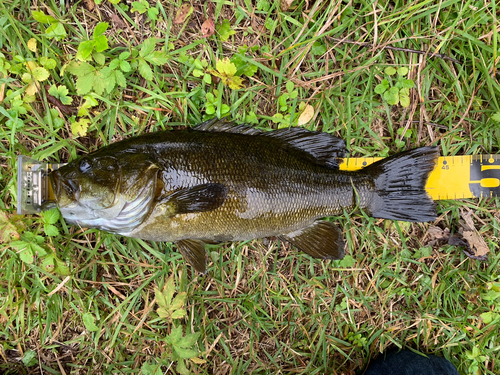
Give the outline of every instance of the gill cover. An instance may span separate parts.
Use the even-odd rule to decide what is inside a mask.
[[[83,157],[61,168],[50,175],[57,202],[62,215],[66,220],[84,227],[92,227],[116,233],[125,234],[129,232],[142,222],[150,210],[156,187],[156,176],[158,167],[147,158],[144,154],[126,153],[117,157],[106,155],[101,155],[97,152]]]

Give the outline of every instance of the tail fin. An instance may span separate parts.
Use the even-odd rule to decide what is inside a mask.
[[[368,209],[373,217],[404,221],[419,222],[434,221],[437,215],[434,202],[425,191],[425,187],[429,174],[434,168],[439,152],[437,147],[423,147],[400,153],[379,161],[365,168],[364,171],[374,176],[376,193]]]

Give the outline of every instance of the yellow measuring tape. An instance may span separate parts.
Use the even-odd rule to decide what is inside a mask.
[[[473,198],[481,198],[500,197],[500,155],[465,155],[463,156],[451,156],[439,157],[435,168],[431,173],[426,185],[426,189],[429,195],[435,200]],[[355,170],[360,169],[383,158],[371,158],[353,158],[345,159],[340,166],[340,170]]]

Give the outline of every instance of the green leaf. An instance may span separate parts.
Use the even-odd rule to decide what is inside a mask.
[[[351,256],[347,255],[339,262],[341,267],[346,268],[350,268],[352,267],[356,264],[356,260]]]
[[[119,59],[119,60],[123,60],[121,61],[128,59],[130,56],[130,52],[126,51],[121,53],[120,52]]]
[[[157,16],[159,13],[158,9],[154,8],[149,8],[147,12],[148,16],[149,19],[157,21]]]
[[[99,22],[96,26],[93,33],[93,39],[95,39],[98,37],[103,35],[109,26],[110,25],[106,22]]]
[[[109,93],[115,88],[116,84],[115,74],[115,70],[113,70],[109,67],[105,67],[100,70],[100,73],[104,82],[105,90]]]
[[[159,51],[154,51],[148,55],[144,57],[145,60],[153,64],[154,65],[159,66],[167,63],[168,61],[168,56],[165,52]]]
[[[42,56],[40,59],[40,64],[47,69],[49,69],[50,70],[55,68],[57,64],[55,60],[51,58],[45,57],[47,56]]]
[[[32,253],[42,257],[46,255],[47,253],[44,248],[37,243],[36,242],[32,242],[29,244],[29,248],[30,248]],[[42,242],[40,243],[43,243],[43,238],[42,236]]]
[[[141,369],[142,375],[162,375],[163,373],[162,369],[160,364],[150,364],[149,362],[142,364]]]
[[[208,84],[211,84],[212,82],[211,75],[209,74],[204,74],[203,79],[204,82]]]
[[[319,41],[315,41],[317,42],[314,42],[312,47],[311,50],[312,54],[315,55],[321,55],[325,54],[327,50],[326,46]]]
[[[395,75],[397,71],[396,70],[394,67],[386,67],[384,71],[385,73],[386,74],[390,76]]]
[[[43,12],[39,11],[33,11],[32,14],[33,17],[37,22],[42,23],[52,23],[57,21],[55,18],[49,15],[47,15]]]
[[[166,341],[171,345],[175,345],[181,340],[183,332],[182,331],[182,326],[178,326],[178,327],[173,328],[170,334],[166,337]]]
[[[55,265],[54,273],[63,276],[67,276],[71,274],[70,271],[69,267],[62,261],[56,257],[54,257],[54,261]]]
[[[200,59],[194,59],[193,63],[192,64],[196,70],[204,70],[205,67],[204,66]]]
[[[187,359],[194,357],[195,357],[198,355],[198,351],[196,350],[191,349],[187,348],[182,348],[176,345],[172,345],[174,350],[180,358]]]
[[[155,289],[155,299],[160,308],[156,310],[159,316],[166,319],[170,321],[183,318],[187,314],[183,307],[185,303],[187,296],[186,292],[179,293],[174,299],[173,297],[175,290],[175,284],[173,278],[174,277],[170,277],[165,284],[163,291],[158,290],[160,289]]]
[[[71,129],[73,136],[77,137],[80,136],[85,136],[87,133],[88,128],[90,124],[90,120],[88,119],[79,119],[79,120],[72,123],[71,125]]]
[[[67,35],[66,31],[63,25],[59,22],[55,22],[50,25],[46,30],[46,36],[49,38],[53,38],[57,40],[60,40],[66,37]]]
[[[72,98],[67,95],[68,94],[68,90],[65,85],[60,86],[52,85],[49,89],[49,94],[59,99],[62,103],[66,105],[70,105],[72,102]],[[42,211],[42,216],[45,212],[49,212],[53,210],[48,210],[50,211]]]
[[[383,82],[376,86],[375,89],[375,93],[379,94],[383,94],[389,87],[388,81],[387,80],[383,80],[387,82],[387,84],[386,84]]]
[[[91,65],[85,62],[74,62],[74,61],[67,65],[67,66],[66,70],[72,74],[78,76],[78,77],[86,75],[95,72],[95,68]]]
[[[405,94],[400,92],[399,97],[399,101],[402,107],[409,107],[410,103],[410,98],[409,96]]]
[[[5,212],[0,210],[0,243],[9,242],[13,240],[20,240],[20,233],[24,228],[24,224],[17,226],[17,220],[13,220],[12,217]]]
[[[46,80],[50,75],[46,68],[41,67],[37,67],[31,71],[34,79],[41,82],[42,81]]]
[[[172,302],[173,295],[175,294],[176,290],[175,282],[173,276],[171,276],[167,281],[164,286],[163,292],[162,294],[166,303],[165,307],[166,306],[170,307]]]
[[[90,92],[92,89],[94,82],[95,73],[91,73],[89,74],[78,77],[76,84],[77,92],[78,95],[84,95]]]
[[[257,9],[266,12],[268,12],[270,8],[270,4],[269,1],[265,0],[259,0],[257,3]]]
[[[146,62],[144,59],[138,59],[138,70],[142,77],[149,81],[153,79],[153,73],[150,67]]]
[[[181,375],[189,375],[191,374],[189,370],[187,368],[185,364],[184,360],[179,360],[176,367],[176,371]]]
[[[235,31],[231,29],[231,25],[229,21],[230,20],[224,19],[221,24],[216,27],[217,32],[220,37],[221,41],[227,41],[231,35],[233,35],[237,33]]]
[[[495,301],[498,299],[500,299],[500,291],[496,291],[493,289],[481,295],[484,300],[489,301]]]
[[[12,241],[10,244],[11,247],[18,251],[21,251],[27,248],[28,248],[29,244],[30,243],[24,240],[15,240],[17,241]]]
[[[131,71],[131,67],[129,63],[126,61],[120,61],[120,67],[121,71],[125,72],[129,72]]]
[[[53,273],[55,273],[54,272],[56,268],[55,256],[51,254],[42,259],[41,266],[42,268],[48,272]]]
[[[37,355],[36,351],[30,349],[26,351],[25,352],[22,358],[22,363],[27,367],[35,366],[38,362]]]
[[[105,83],[101,73],[99,72],[101,71],[97,71],[94,76],[93,81],[93,87],[92,85],[93,90],[96,94],[101,95],[104,93],[105,87]]]
[[[108,41],[106,36],[105,35],[101,35],[94,38],[94,46],[96,51],[98,52],[102,52],[107,49],[108,49]]]
[[[404,89],[405,88],[410,89],[414,87],[414,81],[410,79],[406,79],[402,81],[402,85]]]
[[[230,107],[226,104],[222,104],[221,107],[221,115],[224,115],[230,112]]]
[[[217,71],[223,75],[230,77],[235,75],[237,71],[235,64],[230,61],[229,58],[224,58],[224,59],[217,61],[216,66]]]
[[[488,312],[480,314],[480,316],[483,320],[485,324],[488,324],[500,318],[500,314],[491,311],[489,312]]]
[[[170,313],[170,319],[172,320],[181,319],[187,315],[187,313],[185,309],[178,309],[174,311]],[[172,309],[170,310],[172,311]]]
[[[148,3],[144,4],[143,2],[135,1],[131,3],[133,4],[132,5],[131,12],[138,12],[141,14],[145,13],[149,7],[149,5]]]
[[[211,115],[215,113],[216,111],[216,109],[214,105],[210,103],[206,103],[206,111],[205,109],[206,114]]]
[[[209,92],[206,94],[206,98],[208,102],[213,103],[215,102],[215,97],[213,93]]]
[[[98,331],[98,327],[95,324],[95,320],[94,316],[90,313],[84,313],[82,317],[83,322],[87,330],[93,332]]]
[[[78,48],[77,54],[76,55],[76,59],[83,61],[85,61],[89,59],[94,48],[95,41],[93,40],[89,40],[87,41],[81,42]]]
[[[52,209],[44,211],[41,212],[42,217],[45,224],[53,224],[57,223],[60,218],[60,213],[59,209],[55,208]],[[63,92],[65,96],[68,92],[65,86],[59,86],[59,88],[58,92]],[[50,88],[53,89],[51,88],[56,86],[55,85]],[[50,94],[50,89],[49,92]]]
[[[142,47],[139,54],[140,54],[141,57],[145,57],[152,53],[153,52],[156,45],[156,38],[148,38],[143,42]]]
[[[290,81],[287,81],[286,85],[286,89],[288,93],[291,93],[294,89],[295,85],[294,82],[289,80]]]
[[[257,115],[252,111],[251,111],[245,115],[244,123],[254,124],[258,124],[258,122]]]
[[[408,74],[409,70],[407,67],[400,67],[397,69],[397,73],[401,76],[406,76]]]
[[[192,75],[195,77],[199,77],[204,76],[205,72],[204,74],[203,70],[195,69],[192,71]]]
[[[290,95],[287,93],[283,93],[278,99],[278,104],[281,106],[286,106],[287,104],[287,100],[289,99]]]
[[[115,78],[117,83],[120,87],[125,88],[127,85],[126,79],[122,72],[117,70],[116,72],[115,70]]]
[[[106,60],[106,56],[102,53],[94,51],[92,54],[93,59],[100,65],[104,65]]]
[[[84,102],[80,108],[78,114],[79,117],[88,115],[88,110],[89,108],[97,106],[98,104],[97,100],[91,95],[87,95],[85,96],[84,97]]]
[[[187,334],[177,342],[176,346],[183,348],[189,348],[193,346],[197,341],[200,335],[200,332],[195,332],[197,333]]]
[[[399,100],[399,89],[395,87],[392,87],[383,94],[384,99],[391,105],[395,105],[398,104]]]
[[[248,64],[246,68],[243,72],[243,74],[247,76],[247,77],[251,77],[258,71],[258,67],[257,66],[252,64]]]
[[[31,264],[34,262],[34,257],[33,253],[29,247],[23,250],[22,250],[18,253],[20,258],[24,263]]]
[[[497,122],[500,122],[500,112],[497,112],[491,116],[491,119]]]
[[[233,89],[239,89],[243,87],[242,82],[242,78],[235,75],[237,71],[235,64],[230,61],[229,58],[225,58],[220,60],[216,63],[216,70],[210,69],[207,71],[211,74],[216,76],[220,78],[223,83]]]
[[[227,84],[231,89],[237,90],[243,88],[243,79],[240,77],[235,76],[229,78]]]
[[[118,59],[114,59],[110,62],[109,67],[109,68],[115,70],[113,69],[117,69],[120,65],[121,61]]]

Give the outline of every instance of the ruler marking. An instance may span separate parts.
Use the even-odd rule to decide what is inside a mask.
[[[500,155],[487,154],[489,155],[466,155],[444,156],[438,158],[435,169],[430,174],[426,185],[426,189],[429,194],[434,200],[449,199],[496,197],[500,197]],[[369,158],[354,158],[344,159],[344,161],[340,166],[340,170],[357,170],[383,158],[367,157]]]

